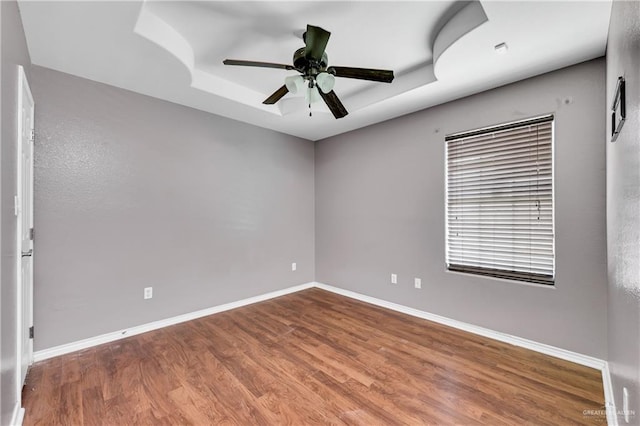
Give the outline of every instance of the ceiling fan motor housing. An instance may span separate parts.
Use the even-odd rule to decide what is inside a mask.
[[[326,53],[327,52],[323,53],[322,58],[319,62],[310,58],[306,57],[305,52],[306,48],[302,47],[294,52],[293,59],[293,65],[296,70],[305,75],[310,76],[315,76],[320,72],[325,71],[328,63],[328,57]]]

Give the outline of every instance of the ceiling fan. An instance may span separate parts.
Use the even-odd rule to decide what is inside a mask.
[[[222,62],[226,65],[247,66],[299,71],[299,75],[286,77],[284,85],[277,90],[262,103],[265,104],[274,104],[290,92],[294,94],[306,87],[305,98],[309,106],[321,96],[336,119],[346,116],[348,112],[343,105],[333,90],[335,82],[335,77],[340,77],[390,83],[394,80],[393,70],[386,70],[333,66],[328,66],[328,58],[325,50],[331,33],[319,27],[307,25],[307,29],[303,36],[305,46],[295,51],[293,58],[293,65],[264,62],[226,59]]]

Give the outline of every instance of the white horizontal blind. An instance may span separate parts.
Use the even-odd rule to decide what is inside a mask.
[[[447,153],[447,245],[446,258],[448,270],[458,271],[544,284],[553,284],[554,280],[553,170],[552,157],[553,115],[446,137]]]

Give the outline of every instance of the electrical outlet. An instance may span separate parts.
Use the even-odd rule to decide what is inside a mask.
[[[391,274],[391,283],[393,284],[397,284],[397,275],[395,274]]]
[[[144,299],[151,299],[153,296],[153,288],[151,287],[147,287],[145,288],[144,289]]]
[[[414,278],[414,285],[416,289],[421,289],[421,278]]]
[[[626,423],[629,423],[630,419],[629,404],[629,395],[627,387],[623,387],[623,409],[624,419]]]
[[[295,262],[291,264],[291,269],[292,271],[296,271],[297,269],[297,262],[296,264]]]

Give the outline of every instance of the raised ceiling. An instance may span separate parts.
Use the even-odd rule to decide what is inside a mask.
[[[611,7],[611,1],[410,1],[406,2],[326,1],[263,1],[251,2],[229,1],[210,2],[202,1],[31,1],[23,0],[19,3],[32,63],[310,140],[318,140],[475,93],[604,55]],[[390,84],[337,78],[335,90],[350,114],[337,121],[322,103],[312,104],[312,117],[302,95],[289,94],[275,105],[263,105],[262,101],[284,83],[284,78],[296,72],[274,69],[223,66],[224,58],[242,59],[290,64],[294,50],[304,45],[301,36],[307,24],[320,26],[332,33],[327,49],[330,65],[390,69],[395,71],[396,79]],[[493,47],[506,42],[507,51],[499,54]]]

